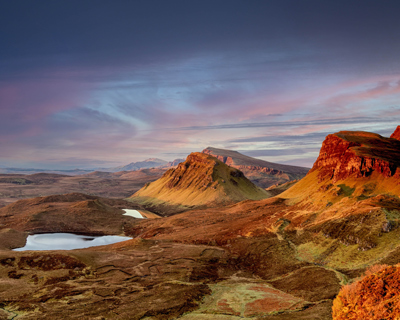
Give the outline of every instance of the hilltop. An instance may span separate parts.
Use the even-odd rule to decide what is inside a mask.
[[[259,187],[267,188],[277,184],[282,184],[291,181],[303,178],[308,172],[309,168],[278,164],[247,156],[235,151],[210,147],[208,147],[201,152],[203,153],[211,155],[228,165],[242,171],[246,177]]]
[[[230,167],[216,158],[204,153],[192,153],[187,158],[185,162],[179,164],[177,168],[170,169],[158,180],[148,184],[130,197],[130,200],[151,206],[156,205],[168,205],[177,206],[181,208],[191,208],[201,206],[227,205],[247,199],[257,200],[269,197],[270,193],[256,186],[244,176],[240,170]]]

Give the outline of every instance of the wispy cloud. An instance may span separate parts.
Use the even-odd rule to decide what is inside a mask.
[[[324,119],[304,121],[295,121],[275,122],[253,123],[240,123],[226,124],[203,126],[194,126],[175,128],[170,130],[180,130],[184,131],[189,130],[210,130],[233,129],[262,128],[275,127],[284,127],[313,126],[345,124],[347,125],[354,124],[379,123],[391,123],[395,121],[392,119],[377,119],[366,117],[360,117],[356,118],[344,118]]]

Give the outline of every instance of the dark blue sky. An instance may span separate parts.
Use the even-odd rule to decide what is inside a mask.
[[[400,89],[400,21],[398,17],[400,6],[397,1],[230,1],[217,0],[213,1],[114,1],[10,1],[0,0],[0,166],[21,166],[59,168],[110,166],[156,157],[169,160],[209,146],[233,149],[271,161],[311,166],[326,134],[340,130],[366,130],[388,135],[398,125]]]

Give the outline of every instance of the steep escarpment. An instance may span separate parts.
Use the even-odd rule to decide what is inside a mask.
[[[400,126],[397,126],[396,130],[394,131],[390,137],[391,138],[393,139],[400,140]]]
[[[329,207],[338,202],[343,203],[350,200],[361,201],[380,194],[400,195],[400,141],[392,138],[386,138],[374,133],[355,131],[342,131],[327,136],[322,145],[319,156],[307,176],[290,189],[283,193],[281,197],[290,198],[293,202],[306,201],[314,207]]]
[[[281,184],[286,182],[303,178],[307,173],[309,169],[303,167],[284,165],[270,162],[250,157],[235,151],[208,147],[201,152],[203,153],[211,155],[228,165],[242,171],[246,177],[259,187],[267,188],[276,184]]]
[[[400,224],[400,160],[400,141],[392,138],[386,138],[374,133],[354,131],[344,131],[328,135],[323,143],[319,156],[308,175],[288,190],[279,195],[290,207],[286,209],[283,217],[287,223],[285,230],[291,232],[302,230],[302,237],[295,236],[290,240],[299,245],[299,257],[336,268],[341,265],[347,269],[360,268],[376,263],[388,256],[393,249],[400,246],[399,236]]]
[[[202,153],[192,153],[187,158],[185,162],[179,164],[177,168],[168,170],[160,179],[147,185],[133,195],[129,200],[149,205],[169,205],[178,206],[185,208],[223,204],[229,204],[248,199],[256,200],[266,198],[270,196],[268,192],[256,186],[245,177],[242,172],[237,169],[228,166],[212,156]]]
[[[370,176],[374,172],[378,173],[387,178],[400,174],[397,169],[400,165],[400,141],[390,138],[386,138],[374,133],[355,131],[342,131],[327,136],[322,146],[319,156],[310,172],[319,171],[318,177],[322,180],[327,177],[331,178],[333,182],[346,179],[350,177],[357,178]],[[391,136],[397,136],[396,132]]]

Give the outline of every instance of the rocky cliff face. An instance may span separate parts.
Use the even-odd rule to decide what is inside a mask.
[[[396,130],[393,133],[390,137],[391,138],[398,140],[400,140],[400,126],[397,126]]]
[[[323,143],[319,156],[309,173],[319,170],[318,176],[320,180],[330,177],[333,182],[351,177],[357,178],[370,176],[374,171],[385,177],[400,176],[400,142],[393,139],[383,137],[377,134],[357,131],[342,131],[334,134],[328,135]],[[392,137],[400,134],[399,127]]]

